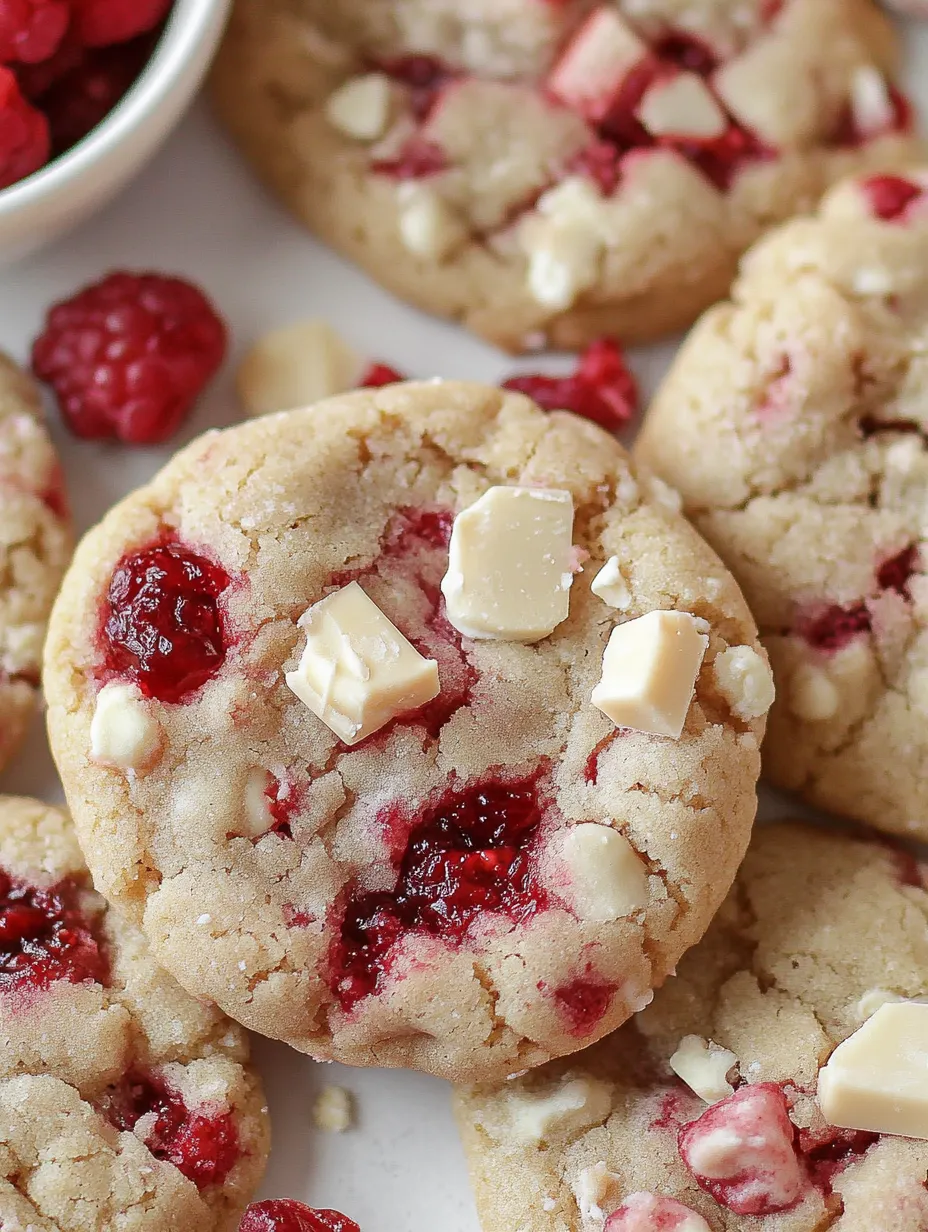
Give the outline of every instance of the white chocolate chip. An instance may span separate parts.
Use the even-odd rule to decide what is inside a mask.
[[[892,294],[894,289],[894,281],[890,270],[884,266],[863,266],[855,270],[852,279],[852,289],[856,295],[884,297]]]
[[[827,673],[819,667],[809,664],[800,664],[792,674],[788,691],[788,703],[790,711],[798,718],[807,722],[822,722],[834,718],[840,706],[840,692]]]
[[[647,47],[613,6],[598,5],[570,41],[550,74],[547,85],[553,95],[585,115],[603,112],[605,104],[616,95],[625,77],[636,64],[645,60],[648,54]]]
[[[528,1093],[510,1094],[508,1101],[508,1113],[512,1128],[518,1141],[528,1144],[537,1144],[559,1134],[574,1134],[606,1121],[612,1109],[612,1096],[610,1086],[590,1077],[572,1078],[567,1077],[552,1091],[544,1093]]]
[[[275,823],[271,808],[271,801],[268,793],[272,783],[272,778],[268,772],[259,768],[253,768],[247,777],[244,798],[242,833],[248,837],[257,838],[267,833]]]
[[[713,1104],[731,1095],[734,1089],[726,1076],[738,1063],[738,1058],[734,1053],[696,1035],[686,1035],[669,1061],[670,1068],[706,1103]]]
[[[591,701],[618,726],[678,739],[682,733],[708,642],[706,622],[684,612],[654,611],[618,626],[613,630],[605,651],[601,679],[592,692]]]
[[[604,601],[603,602],[617,610],[624,611],[631,605],[632,597],[629,587],[621,571],[618,556],[611,556],[599,571],[591,584],[591,591]]]
[[[852,1035],[837,1047],[819,1074],[818,1097],[822,1112],[830,1124],[843,1128],[928,1140],[928,1005],[914,1001],[883,1005]]]
[[[163,731],[150,702],[146,701],[137,686],[113,682],[106,685],[98,694],[90,731],[92,760],[97,764],[141,775],[149,772],[159,758],[162,749]]]
[[[314,1102],[312,1113],[314,1122],[321,1130],[332,1133],[344,1133],[351,1127],[353,1120],[353,1109],[351,1095],[346,1089],[332,1085],[324,1087]]]
[[[569,177],[540,197],[534,214],[528,215],[519,233],[520,244],[529,258],[527,281],[529,291],[536,302],[554,310],[564,310],[572,305],[581,293],[596,282],[604,244],[599,225],[603,199],[591,182],[580,177]]]
[[[467,227],[448,202],[432,189],[417,183],[402,184],[399,191],[400,210],[399,219],[400,235],[405,246],[412,254],[432,260],[442,260],[463,243],[468,234]]]
[[[881,132],[892,126],[894,119],[894,108],[886,81],[880,70],[873,66],[861,66],[854,71],[851,84],[851,110],[857,128],[865,136],[871,136]]]
[[[490,489],[455,518],[449,549],[448,570],[441,583],[449,621],[458,631],[471,638],[536,642],[547,636],[568,616],[572,556],[573,499],[569,492],[550,489],[497,486]]]
[[[863,1022],[870,1018],[878,1009],[887,1004],[896,1004],[905,1002],[907,999],[896,993],[880,988],[872,988],[862,995],[857,1004],[855,1013],[858,1021]]]
[[[389,78],[384,74],[375,72],[351,79],[334,91],[327,100],[325,110],[327,119],[339,131],[356,140],[370,142],[382,137],[390,120],[392,85]]]
[[[648,904],[648,873],[645,864],[625,837],[609,827],[594,823],[580,823],[567,830],[563,840],[563,855],[571,879],[562,893],[580,920],[597,922],[611,921],[630,915]]]
[[[287,686],[345,743],[351,746],[376,731],[398,715],[426,704],[440,692],[437,662],[422,657],[355,581],[311,606],[298,623],[306,632],[306,644],[297,670],[286,673]]]
[[[605,1208],[621,1183],[621,1178],[610,1171],[604,1161],[600,1161],[581,1170],[572,1186],[572,1191],[577,1204],[584,1230],[588,1228],[601,1228],[606,1216]]]
[[[254,416],[311,405],[320,400],[352,389],[360,379],[363,365],[361,359],[325,321],[309,320],[271,331],[256,342],[245,356],[237,372],[238,393],[247,412]]]
[[[727,131],[728,123],[724,113],[700,77],[691,73],[682,73],[674,77],[655,82],[645,93],[636,113],[643,126],[654,136],[673,135],[708,140],[719,137]]]
[[[775,698],[773,675],[765,657],[749,646],[742,645],[728,648],[716,657],[712,666],[717,687],[728,702],[733,712],[738,718],[747,721],[763,716],[768,712]]]

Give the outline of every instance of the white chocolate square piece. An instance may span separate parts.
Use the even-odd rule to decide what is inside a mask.
[[[306,632],[306,645],[297,670],[285,674],[288,686],[345,744],[354,745],[382,727],[395,717],[423,705],[437,696],[440,690],[437,662],[422,657],[355,581],[311,606],[298,622]]]
[[[928,1139],[928,1004],[912,1002],[883,1004],[857,1031],[837,1047],[819,1074],[818,1097],[822,1112],[830,1124],[844,1128],[923,1139]]]
[[[491,639],[533,643],[547,637],[568,616],[570,588],[572,584],[571,556],[574,509],[571,494],[567,491],[501,486],[492,488],[456,517],[450,542],[448,570],[442,582],[449,621],[463,635],[476,639]]]
[[[587,921],[611,921],[630,915],[648,904],[648,869],[627,838],[608,826],[592,823],[581,823],[570,828],[565,834],[563,852],[570,879],[563,892],[579,919]]]
[[[618,726],[677,739],[682,733],[697,678],[708,644],[706,623],[688,613],[673,611],[654,611],[618,626],[613,630],[604,654],[602,675],[591,696],[592,702]]]
[[[353,389],[363,374],[363,361],[324,320],[308,320],[274,330],[260,338],[249,350],[239,367],[236,378],[239,396],[247,412],[254,416],[311,405],[319,400]]]

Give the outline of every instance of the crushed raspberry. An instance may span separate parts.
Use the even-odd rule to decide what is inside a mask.
[[[705,1105],[687,1088],[681,1085],[661,1097],[656,1116],[649,1122],[649,1129],[672,1132],[676,1137],[684,1124],[692,1119],[697,1106],[701,1109]]]
[[[877,583],[881,591],[892,590],[907,599],[911,598],[909,584],[919,562],[919,553],[916,544],[911,544],[894,556],[884,561],[877,570]]]
[[[891,111],[891,116],[884,128],[877,133],[871,130],[863,131],[860,127],[851,104],[847,103],[840,115],[831,140],[834,145],[844,147],[859,147],[876,138],[890,134],[908,132],[913,128],[914,118],[912,106],[901,92],[893,84],[887,83],[887,88]]]
[[[0,64],[24,63],[33,64],[49,59],[57,50],[63,39],[70,20],[69,4],[64,0],[0,0]]]
[[[358,1225],[336,1211],[328,1209],[312,1209],[294,1200],[284,1199],[255,1203],[248,1207],[239,1226],[239,1232],[360,1232]]]
[[[863,181],[860,186],[875,216],[884,221],[892,222],[901,220],[914,200],[924,196],[924,186],[903,177],[891,175],[880,175],[871,177]]]
[[[398,855],[398,876],[392,892],[363,892],[356,887],[350,890],[332,960],[332,987],[343,1009],[348,1010],[360,999],[379,990],[393,946],[409,932],[422,932],[449,940],[463,938],[472,924],[490,913],[499,913],[518,923],[542,908],[545,896],[534,880],[530,848],[542,816],[536,778],[513,783],[489,782],[451,790],[436,803],[427,807],[411,826],[400,808],[388,812],[380,820],[387,830],[407,829],[405,845]]]
[[[503,388],[524,393],[546,410],[568,410],[599,425],[608,431],[617,432],[628,426],[638,408],[639,394],[636,380],[626,365],[622,350],[617,343],[609,339],[600,339],[590,345],[582,355],[576,371],[568,377],[553,377],[541,375],[530,375],[511,378],[503,383]]]
[[[382,61],[376,67],[408,90],[411,112],[418,121],[425,121],[433,109],[444,87],[455,77],[455,73],[435,57],[422,54],[413,54]]]
[[[219,599],[230,583],[229,576],[219,566],[173,542],[166,542],[125,557],[115,569],[104,606],[101,637],[104,645],[106,672],[135,681],[144,695],[165,702],[181,702],[214,676],[223,664],[227,647]]]
[[[404,375],[394,368],[384,363],[378,362],[372,362],[364,372],[358,384],[360,388],[375,388],[401,382],[407,379]]]
[[[89,922],[81,911],[79,900],[80,888],[75,882],[65,880],[48,889],[31,885],[0,870],[0,992],[11,992],[21,988],[44,989],[60,979],[77,984],[89,979],[101,984],[107,981],[108,964]]]
[[[153,46],[151,39],[144,37],[123,45],[86,52],[43,94],[40,105],[49,120],[53,155],[63,154],[84,139],[113,109],[133,85],[150,57]]]
[[[579,1037],[588,1036],[606,1014],[611,1006],[617,989],[617,985],[600,980],[588,974],[554,990],[554,998],[570,1024],[571,1033]]]
[[[269,775],[269,781],[264,793],[268,803],[267,807],[273,821],[268,832],[292,840],[292,822],[300,802],[300,792],[289,783],[284,783],[274,775]]]
[[[79,42],[86,47],[100,47],[125,42],[152,30],[164,20],[172,6],[173,0],[71,0],[75,33]]]
[[[879,1138],[878,1134],[871,1132],[836,1128],[832,1126],[825,1126],[819,1130],[799,1129],[798,1134],[798,1146],[806,1160],[810,1175],[815,1186],[827,1194],[832,1190],[834,1177],[839,1174],[850,1164],[862,1157]]]
[[[586,177],[594,182],[605,197],[611,196],[616,190],[622,178],[622,153],[612,144],[606,141],[597,140],[585,147],[570,159],[566,168],[569,173]]]
[[[47,162],[50,151],[50,137],[47,119],[29,103],[23,95],[15,75],[7,68],[0,65],[0,190],[36,172]]]
[[[109,1090],[103,1100],[101,1110],[119,1131],[132,1131],[143,1117],[153,1117],[153,1123],[146,1127],[145,1144],[154,1157],[170,1163],[200,1189],[221,1184],[235,1166],[241,1154],[236,1127],[231,1112],[196,1112],[188,1108],[179,1092],[171,1088],[159,1075],[131,1076],[120,1086]]]
[[[116,438],[132,445],[163,442],[177,430],[201,391],[220,366],[226,350],[226,328],[201,290],[182,280],[159,275],[118,272],[51,308],[44,333],[34,342],[32,358],[35,375],[53,386],[66,423],[76,435],[89,438]]]
[[[658,144],[675,150],[700,170],[711,183],[721,191],[727,191],[731,186],[737,173],[746,163],[763,161],[771,156],[770,151],[758,141],[756,137],[747,130],[732,123],[720,137],[700,141],[679,137],[661,138]]]
[[[375,159],[371,165],[373,171],[400,180],[415,180],[427,178],[447,170],[449,165],[444,151],[436,144],[415,134],[407,141],[396,155],[390,158]]]
[[[796,633],[814,649],[830,653],[839,650],[856,637],[872,630],[872,619],[869,607],[865,601],[846,606],[830,605],[814,615],[802,617],[796,627]],[[879,592],[894,591],[907,600],[911,598],[909,584],[919,562],[918,548],[914,545],[909,545],[894,556],[882,562],[876,571],[876,582]]]
[[[697,74],[703,77],[709,77],[718,66],[718,58],[713,50],[695,36],[681,31],[671,31],[660,38],[652,46],[653,53],[662,61],[674,64],[683,71]]]
[[[678,1140],[680,1155],[697,1182],[721,1205],[739,1215],[768,1215],[793,1208],[808,1190],[809,1179],[795,1146],[796,1130],[789,1118],[786,1096],[779,1086],[770,1083],[745,1086],[718,1103],[681,1129]]]
[[[703,1226],[707,1227],[691,1208],[685,1206],[674,1199],[649,1193],[634,1193],[625,1198],[622,1203],[606,1221],[602,1232],[690,1232],[696,1220]]]

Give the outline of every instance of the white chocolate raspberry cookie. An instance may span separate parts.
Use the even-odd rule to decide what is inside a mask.
[[[743,854],[754,812],[759,743],[773,688],[749,612],[730,577],[653,480],[634,474],[620,445],[595,426],[565,413],[544,414],[523,396],[473,384],[429,382],[360,392],[204,436],[113,512],[84,541],[57,608],[47,654],[51,741],[99,888],[141,922],[160,961],[190,990],[213,999],[244,1024],[314,1055],[359,1064],[404,1065],[454,1077],[505,1074],[581,1048],[640,1008],[710,921]],[[646,645],[653,673],[639,679],[639,729],[621,728],[591,701],[613,626],[671,608],[693,636],[685,640],[683,728],[661,736],[678,718],[679,693],[662,687],[680,655],[674,628],[661,626]],[[768,688],[753,696],[715,669],[734,646],[752,661]],[[596,596],[590,582],[611,558],[624,586]]]
[[[928,994],[925,958],[928,916],[927,869],[883,843],[782,823],[758,830],[733,891],[704,938],[643,1013],[596,1047],[510,1083],[459,1092],[457,1108],[484,1232],[824,1232],[921,1232],[928,1224],[928,1140],[928,1106],[928,1005],[904,1003]]]
[[[0,353],[0,768],[17,748],[34,711],[38,693],[42,651],[47,619],[72,547],[66,499],[58,461],[44,426],[38,390],[30,379]]]
[[[399,295],[515,351],[545,342],[575,349],[603,335],[641,341],[684,326],[729,288],[738,255],[765,227],[811,205],[830,181],[855,169],[913,157],[910,108],[894,86],[895,35],[871,0],[557,0],[483,0],[463,6],[456,0],[303,0],[239,0],[213,79],[219,112],[261,175],[312,229]]]
[[[928,838],[928,580],[925,576],[928,490],[928,172],[851,181],[832,191],[816,218],[795,221],[763,241],[745,259],[732,301],[710,309],[689,338],[651,408],[638,444],[639,454],[682,493],[686,512],[726,561],[745,590],[773,663],[779,691],[765,747],[765,769],[773,781],[824,807],[891,831]]]
[[[0,1228],[39,1232],[232,1232],[263,1172],[269,1144],[266,1111],[258,1078],[249,1067],[245,1034],[215,1009],[188,996],[153,960],[140,931],[117,915],[93,889],[70,822],[63,813],[32,800],[0,797]]]

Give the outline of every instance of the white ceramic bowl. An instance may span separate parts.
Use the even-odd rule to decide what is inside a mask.
[[[0,192],[0,263],[7,263],[43,245],[80,223],[114,196],[155,153],[181,118],[203,80],[224,28],[232,0],[177,0],[163,35],[142,75],[118,106],[80,144],[28,178]]]

